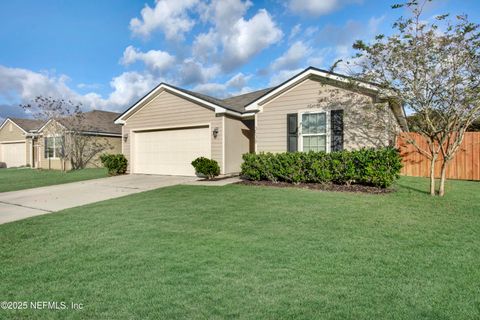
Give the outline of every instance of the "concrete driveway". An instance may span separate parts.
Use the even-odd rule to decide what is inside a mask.
[[[111,177],[57,185],[16,191],[0,193],[0,224],[70,208],[100,201],[116,198],[145,191],[174,185],[191,183],[199,178],[193,177],[169,176],[147,175],[122,175],[124,176]]]

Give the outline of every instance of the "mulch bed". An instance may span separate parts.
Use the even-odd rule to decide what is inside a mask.
[[[257,181],[243,180],[235,184],[272,187],[281,188],[293,188],[308,189],[322,191],[350,192],[358,193],[379,194],[385,194],[390,193],[396,191],[391,188],[379,188],[370,186],[358,185],[340,185],[329,183],[320,184],[318,183],[307,183],[293,184],[285,182],[276,182],[276,183],[269,181]]]

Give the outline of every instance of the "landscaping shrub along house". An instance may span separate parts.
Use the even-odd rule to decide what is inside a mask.
[[[345,185],[356,184],[384,188],[391,186],[395,179],[399,178],[399,173],[402,166],[400,156],[397,150],[391,147],[376,149],[363,149],[352,151],[341,151],[329,153],[319,152],[307,152],[244,154],[241,175],[247,179],[257,181],[286,182],[295,184],[302,183],[332,183]]]

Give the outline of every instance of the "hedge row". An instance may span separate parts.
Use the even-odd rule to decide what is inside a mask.
[[[328,153],[320,152],[271,153],[243,154],[242,176],[250,180],[266,180],[274,182],[282,181],[292,183],[323,183],[330,182],[338,184],[357,184],[373,186],[384,188],[389,186],[398,178],[401,167],[401,157],[396,149],[389,147],[377,149],[364,149],[353,151],[345,151]]]

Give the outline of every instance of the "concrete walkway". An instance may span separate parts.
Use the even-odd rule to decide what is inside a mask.
[[[58,185],[1,193],[0,194],[0,224],[70,208],[105,200],[116,198],[132,194],[159,188],[181,184],[191,183],[199,179],[195,177],[169,176],[149,175],[124,175],[121,176],[97,179]]]

